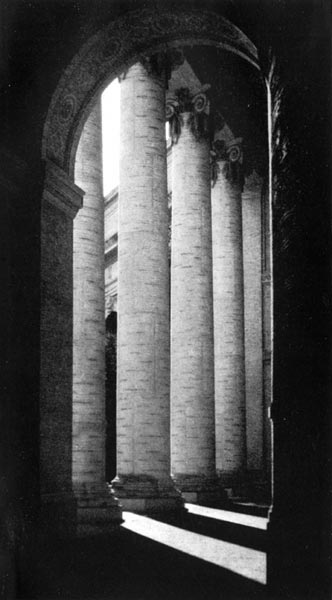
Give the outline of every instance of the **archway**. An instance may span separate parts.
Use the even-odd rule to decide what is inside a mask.
[[[136,14],[112,24],[88,41],[65,72],[53,97],[45,125],[43,149],[43,156],[47,162],[48,174],[44,199],[52,201],[43,207],[46,227],[52,222],[60,236],[65,235],[67,244],[62,256],[57,253],[56,264],[50,259],[50,245],[58,242],[48,236],[45,230],[43,271],[45,280],[52,288],[56,272],[67,273],[66,299],[57,288],[57,302],[53,310],[56,320],[61,313],[61,326],[57,328],[57,343],[63,345],[64,330],[66,330],[66,345],[68,353],[66,362],[68,379],[62,379],[61,385],[66,387],[67,404],[71,392],[69,388],[71,364],[69,360],[71,344],[68,334],[72,316],[70,312],[71,266],[69,262],[72,230],[71,219],[78,208],[83,194],[73,182],[74,159],[81,131],[97,95],[108,81],[132,64],[142,54],[163,50],[167,47],[192,46],[199,44],[218,47],[236,54],[258,69],[257,53],[253,45],[243,33],[227,21],[210,13],[187,13],[176,16],[166,11],[154,13],[148,11],[138,18]],[[71,494],[71,471],[68,461],[71,450],[71,432],[68,426],[66,460],[59,460],[59,470],[56,480],[50,484],[56,488],[60,479],[64,488]],[[44,398],[46,409],[41,415],[45,431],[50,432],[49,414],[47,408],[50,401],[47,397],[50,378],[58,379],[56,368],[52,365],[50,377],[49,361],[45,360],[42,380],[46,381]],[[47,472],[47,462],[56,449],[45,433],[42,437],[42,449],[43,463]],[[58,214],[61,203],[67,214]],[[65,415],[59,412],[59,428]],[[51,305],[53,295],[51,290],[48,296]],[[46,343],[41,351],[47,354]],[[65,409],[68,420],[68,403]],[[47,277],[51,270],[52,278]]]

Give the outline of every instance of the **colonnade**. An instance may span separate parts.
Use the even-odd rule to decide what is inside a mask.
[[[177,512],[182,510],[183,500],[217,505],[223,498],[222,488],[243,477],[246,469],[246,384],[242,226],[242,160],[241,139],[228,143],[216,138],[211,147],[210,106],[206,93],[193,94],[185,87],[166,97],[167,70],[164,62],[151,57],[130,67],[121,78],[121,122],[118,245],[119,278],[118,284],[117,451],[117,475],[111,486],[124,508],[141,512]],[[98,202],[94,187],[77,224],[77,236],[88,237],[88,254],[76,254],[81,276],[74,292],[77,330],[86,331],[76,344],[81,365],[79,386],[86,391],[74,400],[74,432],[80,430],[80,448],[74,447],[74,475],[91,486],[99,484],[103,461],[105,419],[96,396],[103,400],[103,385],[99,371],[104,359],[100,359],[91,381],[86,377],[95,344],[101,357],[102,305],[101,271],[104,267],[101,248],[103,207]],[[165,119],[169,120],[172,139],[172,222],[171,269],[168,257],[168,212]],[[84,425],[77,416],[83,405],[84,421],[93,425],[86,437]],[[84,211],[100,211],[93,227]],[[94,306],[94,315],[88,317],[88,301]],[[99,185],[100,178],[97,173],[93,186]]]

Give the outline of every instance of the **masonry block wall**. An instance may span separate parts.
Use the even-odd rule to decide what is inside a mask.
[[[43,493],[51,492],[62,487],[71,487],[72,415],[71,389],[72,385],[72,276],[71,269],[65,268],[67,253],[71,251],[72,241],[72,220],[56,207],[45,203],[43,210],[42,246],[43,250],[43,259],[45,266],[42,291],[42,345],[47,347],[47,352],[42,352],[41,405],[40,403],[41,421],[40,433],[41,437],[41,484]],[[52,268],[55,260],[59,268]]]
[[[72,402],[73,336],[73,264],[67,258],[72,255],[73,239],[73,219],[81,205],[83,193],[81,189],[74,185],[65,173],[55,165],[47,162],[45,169],[45,178],[42,205],[41,254],[41,353],[40,376],[40,481],[42,518],[50,527],[66,534],[75,528],[75,503],[72,493]]]

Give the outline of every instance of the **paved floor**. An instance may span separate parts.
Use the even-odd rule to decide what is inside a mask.
[[[264,519],[244,525],[240,523],[238,515],[232,517],[235,523],[225,523],[223,515],[210,513],[210,509],[202,509],[203,514],[195,514],[195,507],[181,527],[163,523],[146,517],[125,513],[125,523],[110,536],[77,540],[69,543],[46,543],[31,556],[28,574],[22,584],[21,597],[39,600],[93,600],[266,600],[265,575],[265,553],[259,538],[264,533]],[[225,531],[227,540],[222,539]]]
[[[232,572],[262,584],[266,585],[266,553],[260,551],[235,544],[190,531],[187,531],[153,519],[131,513],[124,512],[124,521],[123,527],[138,534],[186,554],[215,565],[219,566]]]

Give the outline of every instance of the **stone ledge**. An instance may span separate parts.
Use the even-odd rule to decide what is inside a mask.
[[[45,160],[45,179],[43,195],[43,200],[46,201],[68,215],[69,217],[74,218],[81,207],[83,202],[84,191],[74,183],[67,173],[50,160]]]

